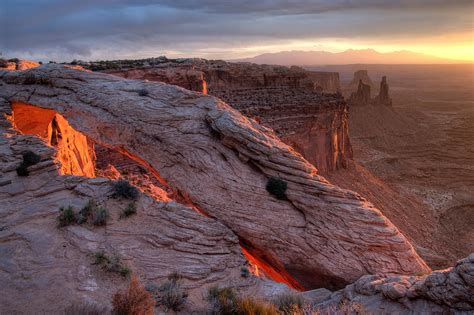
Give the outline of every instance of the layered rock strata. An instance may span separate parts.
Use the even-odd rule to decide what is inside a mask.
[[[143,166],[149,172],[161,178],[195,210],[219,221],[235,233],[244,249],[258,262],[278,275],[291,286],[306,289],[318,287],[338,288],[368,273],[392,273],[411,274],[429,272],[428,268],[402,234],[371,204],[354,192],[337,188],[316,174],[316,169],[291,148],[283,143],[268,129],[245,117],[218,99],[165,84],[127,80],[103,74],[95,74],[53,65],[49,65],[21,72],[0,72],[1,97],[10,102],[20,102],[51,110],[64,117],[73,128],[95,143],[125,154]],[[276,176],[287,182],[286,200],[277,200],[264,189],[270,176]],[[10,190],[15,178],[3,188]]]
[[[11,122],[5,119],[4,114],[14,117],[10,103],[0,98],[0,204],[0,281],[2,288],[0,299],[0,312],[7,314],[58,314],[71,305],[94,304],[109,307],[112,295],[119,289],[127,286],[127,280],[118,274],[106,271],[94,263],[96,251],[105,251],[109,256],[116,255],[121,258],[121,262],[141,278],[141,282],[158,284],[173,272],[179,272],[183,276],[184,286],[190,293],[189,304],[190,310],[195,310],[197,304],[202,304],[203,287],[210,285],[229,285],[246,288],[255,286],[256,278],[241,278],[240,269],[247,265],[240,248],[237,236],[223,224],[199,214],[193,209],[175,201],[159,202],[142,193],[135,202],[137,213],[128,219],[120,219],[121,212],[129,201],[112,199],[112,182],[104,178],[91,178],[69,175],[61,175],[60,153],[37,135],[20,133],[14,130]],[[59,214],[59,208],[71,206],[77,214],[92,198],[108,211],[107,225],[99,227],[87,223],[58,228],[56,219]],[[14,169],[21,163],[22,154],[27,151],[36,152],[42,160],[29,168],[29,177],[18,177]]]
[[[181,62],[168,61],[148,66],[136,66],[105,70],[105,72],[128,78],[143,79],[168,83],[221,98],[233,107],[273,129],[284,142],[292,146],[323,173],[346,166],[352,155],[348,132],[347,108],[343,99],[339,94],[326,94],[321,92],[337,93],[340,88],[338,73],[306,71],[298,67],[269,66],[244,63],[240,64],[198,59],[191,59]]]

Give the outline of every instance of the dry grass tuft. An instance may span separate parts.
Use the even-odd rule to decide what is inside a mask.
[[[113,307],[113,315],[150,315],[154,314],[155,301],[151,294],[145,289],[136,276],[132,276],[128,289],[124,291],[118,291],[113,297],[112,303]]]

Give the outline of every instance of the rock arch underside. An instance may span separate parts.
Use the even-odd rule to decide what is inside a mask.
[[[0,72],[0,94],[4,114],[2,132],[9,135],[2,144],[14,159],[2,169],[5,180],[0,183],[0,194],[9,206],[14,204],[21,188],[25,194],[24,204],[30,204],[49,184],[53,195],[63,196],[62,186],[79,206],[90,196],[116,207],[116,201],[107,201],[110,194],[110,179],[125,178],[142,191],[138,207],[143,211],[129,226],[122,220],[115,221],[101,233],[80,227],[71,227],[66,234],[61,234],[63,241],[78,248],[72,256],[82,255],[77,264],[94,249],[113,243],[147,279],[164,277],[163,270],[166,264],[180,266],[189,286],[195,288],[215,283],[230,283],[255,291],[259,284],[258,278],[241,278],[240,267],[250,264],[266,277],[299,290],[307,290],[319,288],[340,289],[367,274],[423,275],[431,272],[409,242],[388,219],[368,201],[351,191],[336,187],[317,174],[317,170],[299,154],[278,139],[272,131],[247,118],[217,98],[161,83],[130,80],[52,65],[20,72]],[[41,174],[43,182],[31,184],[28,178],[17,178],[11,168],[28,147],[42,152],[43,162],[32,167],[32,174]],[[279,177],[288,183],[287,200],[278,200],[265,190],[266,182],[272,176]],[[21,217],[9,210],[0,220],[13,217],[26,227],[28,215]],[[57,209],[48,209],[49,215],[41,216],[42,222],[48,222]],[[60,233],[49,223],[48,233]],[[140,96],[138,90],[148,90],[147,96]],[[10,265],[15,267],[15,258],[11,258]],[[13,184],[22,186],[14,191]],[[83,245],[76,238],[85,240]]]

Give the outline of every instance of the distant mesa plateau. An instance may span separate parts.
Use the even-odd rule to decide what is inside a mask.
[[[276,52],[263,54],[248,58],[244,58],[232,60],[234,62],[248,62],[260,64],[272,64],[290,66],[294,65],[301,66],[330,65],[351,65],[356,64],[360,65],[375,64],[385,65],[394,64],[394,65],[407,64],[419,65],[424,64],[428,65],[451,64],[468,64],[473,63],[468,61],[448,59],[405,50],[389,52],[379,52],[373,49],[348,49],[341,52],[315,51],[305,51],[297,50]]]
[[[0,60],[0,284],[0,313],[11,314],[470,314],[474,311],[474,172],[474,135],[472,109],[460,101],[456,110],[441,103],[431,104],[426,95],[437,96],[443,89],[423,90],[423,106],[419,97],[408,93],[410,84],[395,69],[346,66],[306,67],[158,57],[149,59],[41,64],[18,59]],[[458,99],[472,100],[467,81],[459,80]],[[260,311],[245,311],[252,307]]]

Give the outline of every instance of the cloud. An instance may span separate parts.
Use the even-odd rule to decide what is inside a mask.
[[[361,0],[357,1],[343,0],[320,1],[282,0],[240,1],[196,0],[181,1],[175,0],[146,1],[142,0],[82,0],[78,1],[56,0],[0,0],[0,51],[9,56],[23,56],[64,60],[98,58],[103,59],[118,58],[122,56],[151,56],[168,52],[180,54],[205,51],[212,47],[221,56],[238,48],[279,43],[294,40],[316,40],[327,38],[384,40],[400,37],[414,37],[434,34],[463,31],[472,29],[471,1],[406,0],[392,1]]]

